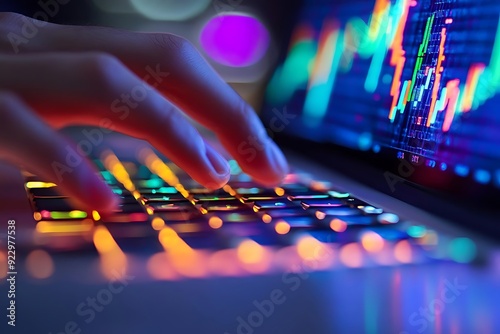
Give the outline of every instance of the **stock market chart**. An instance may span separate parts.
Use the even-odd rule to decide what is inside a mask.
[[[427,167],[472,177],[479,183],[500,185],[500,17],[500,3],[496,0],[409,0],[331,1],[318,0],[307,2],[301,13],[300,23],[295,27],[286,57],[276,70],[267,91],[267,104],[271,107],[285,106],[301,117],[287,130],[314,140],[332,142],[356,149],[378,151],[390,149],[400,158],[422,163]]]

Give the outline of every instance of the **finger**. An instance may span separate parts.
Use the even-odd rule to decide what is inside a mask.
[[[28,52],[46,51],[47,47],[59,51],[102,51],[116,56],[140,77],[156,84],[157,88],[173,102],[192,117],[215,132],[227,150],[240,164],[244,171],[266,184],[278,183],[287,172],[287,163],[282,153],[269,138],[263,126],[251,107],[246,104],[237,93],[222,80],[189,42],[177,36],[157,33],[147,34],[121,31],[107,28],[61,26],[49,24],[40,28],[36,40],[21,47]],[[19,23],[11,29],[18,29],[22,19],[10,21]]]
[[[52,125],[58,126],[72,124],[87,124],[100,126],[105,119],[118,131],[139,138],[147,140],[202,185],[212,188],[219,188],[228,181],[230,169],[227,162],[206,143],[198,132],[183,115],[157,91],[148,86],[126,67],[111,56],[96,53],[76,54],[50,54],[11,56],[0,56],[0,63],[5,64],[0,70],[0,89],[9,88],[18,94]]]
[[[48,181],[56,183],[63,193],[69,196],[79,206],[92,210],[97,210],[103,212],[111,212],[118,205],[118,200],[113,193],[97,175],[97,171],[81,156],[72,147],[63,137],[55,132],[30,110],[22,101],[12,94],[0,91],[0,157],[16,164],[23,165],[31,171]],[[68,163],[66,158],[69,151],[75,159]]]

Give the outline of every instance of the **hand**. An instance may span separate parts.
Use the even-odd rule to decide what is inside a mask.
[[[14,13],[0,13],[0,158],[24,167],[47,180],[57,183],[61,190],[85,208],[109,212],[117,203],[113,193],[98,176],[93,166],[85,159],[61,179],[54,166],[54,162],[65,163],[68,145],[73,145],[54,130],[60,127],[76,124],[102,126],[103,122],[111,122],[117,131],[148,141],[202,185],[212,188],[219,188],[229,180],[228,162],[206,142],[184,116],[181,110],[205,126],[214,131],[225,148],[238,162],[244,171],[263,184],[270,185],[278,183],[287,172],[287,163],[282,153],[270,138],[252,108],[219,77],[190,43],[181,37],[162,33],[138,33],[98,27],[63,26],[41,22]],[[31,28],[36,34],[27,39],[26,31]]]

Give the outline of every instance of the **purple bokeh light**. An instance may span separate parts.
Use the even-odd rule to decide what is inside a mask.
[[[252,65],[262,59],[268,49],[270,41],[269,33],[263,24],[257,18],[244,14],[232,14],[218,15],[209,20],[202,30],[200,38],[201,45],[207,54],[215,61],[226,66],[237,67],[244,67]]]

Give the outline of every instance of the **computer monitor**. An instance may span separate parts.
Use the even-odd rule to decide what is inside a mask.
[[[270,80],[266,95],[264,120],[270,121],[277,109],[291,115],[289,124],[278,132],[314,142],[333,144],[352,150],[354,154],[369,158],[369,164],[383,166],[389,189],[402,179],[463,198],[474,200],[500,193],[500,44],[500,3],[495,0],[311,0],[304,3],[293,31],[289,45]]]

